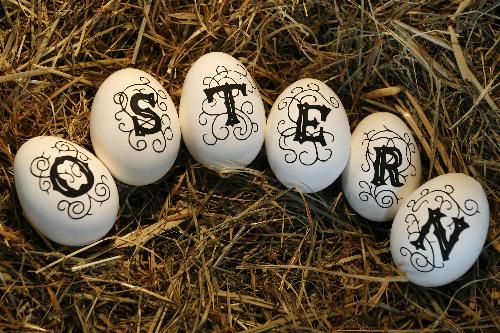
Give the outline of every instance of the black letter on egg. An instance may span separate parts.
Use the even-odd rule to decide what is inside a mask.
[[[466,229],[469,228],[469,224],[465,223],[464,217],[456,218],[452,218],[454,227],[453,231],[448,240],[446,237],[446,231],[440,221],[441,217],[446,217],[446,215],[441,212],[439,208],[433,209],[428,208],[429,216],[427,222],[422,226],[417,239],[409,242],[418,250],[425,250],[424,239],[430,231],[430,227],[432,226],[434,230],[433,232],[437,239],[440,250],[444,261],[449,260],[449,254],[459,239],[459,235]]]
[[[380,147],[374,147],[376,154],[374,165],[375,174],[373,179],[371,183],[377,186],[386,185],[385,179],[385,175],[386,171],[388,172],[391,185],[395,187],[400,187],[404,185],[400,180],[400,173],[398,169],[401,165],[403,161],[401,151],[395,147],[382,146]]]
[[[75,198],[87,193],[93,187],[94,181],[94,176],[90,169],[86,163],[73,156],[60,156],[55,158],[50,170],[49,176],[52,183],[53,189],[70,198]],[[70,184],[83,176],[86,182],[82,184],[78,188],[74,188]],[[69,170],[59,171],[58,167],[62,165],[68,161]]]
[[[214,94],[221,92],[223,92],[224,102],[226,109],[228,117],[226,122],[226,126],[233,126],[240,123],[236,114],[236,110],[234,96],[232,93],[233,90],[242,91],[243,96],[247,96],[246,92],[246,88],[245,84],[231,84],[225,83],[225,84],[204,89],[204,91],[210,104],[214,101]]]
[[[307,103],[300,103],[297,105],[299,113],[296,123],[296,132],[293,140],[298,142],[302,144],[307,141],[312,142],[317,142],[324,146],[327,144],[324,137],[324,131],[323,127],[319,127],[319,135],[312,135],[308,134],[307,129],[309,126],[315,129],[319,126],[320,122],[315,118],[309,119],[309,110],[318,110],[320,113],[320,119],[323,123],[331,111],[331,109],[324,105],[312,105]]]
[[[204,92],[206,96],[201,105],[201,112],[198,117],[198,123],[204,127],[205,133],[202,134],[203,141],[208,145],[214,145],[229,138],[230,136],[239,141],[246,141],[251,135],[259,130],[259,126],[253,119],[254,108],[252,95],[257,89],[246,69],[241,65],[237,65],[236,68],[230,69],[222,65],[217,67],[213,76],[208,76],[203,78]],[[220,109],[219,105],[223,103],[225,110]]]
[[[160,154],[167,148],[167,141],[173,140],[174,134],[171,124],[171,120],[168,114],[169,96],[163,89],[155,89],[147,77],[139,77],[140,82],[128,86],[123,90],[118,92],[114,95],[113,100],[119,107],[114,117],[118,122],[118,129],[127,134],[130,147],[137,151],[142,151],[148,149]]]
[[[153,93],[149,93],[147,94],[139,92],[131,96],[130,103],[130,109],[138,116],[132,116],[135,132],[135,136],[144,136],[149,134],[153,134],[161,131],[161,120],[157,113],[156,113],[151,109],[147,107],[142,109],[139,105],[139,101],[143,101],[146,102],[154,108],[156,106],[155,97]]]
[[[409,201],[406,206],[408,212],[404,219],[407,225],[408,241],[411,246],[401,246],[400,251],[401,255],[408,258],[411,264],[417,271],[424,272],[429,272],[437,268],[443,268],[445,264],[450,258],[450,254],[458,241],[461,234],[471,226],[465,220],[466,215],[470,217],[480,213],[478,203],[472,199],[467,199],[462,202],[458,201],[454,196],[454,188],[450,183],[441,188],[431,189],[425,188],[420,191],[420,196]],[[451,218],[451,223],[440,221],[444,218]],[[427,220],[422,218],[425,210],[427,210]],[[453,230],[447,239],[447,228]],[[435,254],[441,252],[441,258]]]

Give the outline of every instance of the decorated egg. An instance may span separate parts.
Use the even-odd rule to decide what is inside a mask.
[[[394,262],[398,268],[406,273],[408,280],[416,284],[427,287],[440,286],[451,282],[459,278],[471,267],[478,257],[483,247],[487,234],[489,222],[489,208],[486,195],[481,185],[474,179],[464,174],[458,173],[453,173],[440,176],[425,183],[404,200],[396,215],[391,229],[390,242],[392,257]]]
[[[305,193],[320,191],[334,182],[342,172],[348,160],[351,135],[348,120],[343,106],[337,95],[324,83],[318,80],[307,78],[295,82],[286,88],[275,101],[269,115],[266,128],[266,154],[271,168],[279,181],[289,188],[293,187]]]
[[[179,110],[180,123],[183,134],[183,140],[192,156],[199,162],[210,168],[218,171],[223,168],[240,167],[247,166],[258,154],[263,144],[265,132],[265,116],[264,107],[260,94],[254,81],[244,66],[237,60],[228,54],[217,52],[212,52],[204,55],[197,60],[188,71],[183,85]]]
[[[404,122],[398,117],[388,112],[378,112],[365,117],[358,125],[352,134],[349,160],[342,174],[342,186],[345,197],[352,208],[360,215],[370,220],[380,222],[393,219],[402,201],[420,185],[421,179],[421,164],[419,151],[411,132]]]
[[[46,136],[32,138],[22,145],[16,155],[14,162],[14,177],[17,194],[26,218],[36,230],[51,240],[64,245],[78,246],[90,243],[104,236],[113,226],[119,207],[118,192],[113,178],[104,165],[91,153],[78,145],[57,137]]]
[[[137,186],[149,184],[158,180],[167,173],[172,166],[177,156],[180,144],[181,135],[177,113],[174,105],[169,95],[163,87],[154,77],[140,70],[132,68],[127,68],[118,71],[109,76],[100,86],[93,101],[90,119],[90,133],[93,147],[97,156],[106,166],[114,177],[124,183]]]

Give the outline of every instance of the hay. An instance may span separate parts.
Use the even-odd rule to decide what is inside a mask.
[[[108,2],[1,0],[0,33],[0,240],[0,331],[57,332],[89,332],[240,331],[358,331],[427,332],[500,331],[500,316],[498,195],[499,145],[498,81],[499,46],[498,3],[494,1],[360,1],[198,1]],[[198,165],[183,147],[173,168],[158,184],[137,188],[120,185],[120,215],[108,238],[81,249],[67,248],[44,240],[26,223],[14,190],[12,161],[21,144],[35,135],[58,135],[91,149],[88,112],[98,85],[113,71],[132,65],[157,76],[178,105],[183,80],[192,62],[208,51],[224,51],[240,59],[255,78],[268,110],[279,93],[293,81],[307,76],[323,80],[337,92],[347,110],[352,129],[368,113],[390,110],[406,120],[420,144],[425,180],[451,171],[464,172],[479,180],[488,194],[492,217],[487,243],[478,261],[464,277],[445,287],[426,289],[410,284],[392,264],[388,246],[389,224],[374,224],[360,218],[347,206],[337,183],[318,194],[305,196],[286,190],[274,179],[263,151],[249,169],[232,175],[218,175]]]

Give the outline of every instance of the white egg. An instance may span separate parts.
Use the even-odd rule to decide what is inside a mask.
[[[325,84],[318,80],[308,78],[297,81],[286,88],[279,96],[273,105],[268,118],[266,129],[266,153],[271,168],[280,182],[289,188],[294,187],[305,193],[320,191],[334,182],[342,172],[348,160],[351,135],[348,120],[343,106],[337,95]]]
[[[180,123],[183,134],[183,139],[191,155],[199,162],[212,169],[217,170],[227,167],[243,167],[248,165],[258,154],[263,144],[265,132],[265,116],[264,107],[260,94],[254,81],[243,65],[237,60],[228,54],[216,52],[203,55],[195,62],[187,73],[183,86],[179,110]]]
[[[464,174],[457,173],[443,175],[435,178],[422,185],[405,200],[398,211],[392,226],[390,238],[391,251],[394,262],[399,269],[405,272],[409,281],[422,286],[430,287],[439,286],[452,282],[461,276],[471,267],[478,257],[483,247],[487,234],[490,214],[486,195],[481,185],[474,179]]]
[[[408,126],[398,117],[388,112],[379,112],[370,115],[363,119],[352,133],[350,155],[347,165],[342,174],[342,186],[345,197],[352,208],[360,215],[370,220],[380,222],[393,219],[402,201],[420,185],[421,179],[421,162],[418,148]]]
[[[93,101],[90,120],[90,133],[93,146],[97,156],[106,166],[114,177],[124,183],[137,186],[149,184],[158,180],[169,171],[176,159],[180,145],[181,135],[178,117],[174,104],[169,95],[163,87],[154,77],[138,69],[128,68],[117,71],[109,76],[100,86]]]
[[[75,144],[60,138],[49,136],[32,138],[21,146],[16,155],[14,163],[14,177],[17,194],[26,218],[36,230],[55,242],[66,245],[77,246],[90,243],[104,236],[113,226],[119,207],[118,193],[114,180],[109,172],[101,162],[87,150]]]

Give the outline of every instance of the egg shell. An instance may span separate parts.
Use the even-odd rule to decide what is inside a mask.
[[[345,197],[352,208],[360,215],[370,220],[380,222],[387,221],[393,219],[403,199],[412,193],[421,184],[421,162],[418,148],[411,132],[404,122],[398,117],[390,113],[384,112],[378,112],[365,117],[357,126],[352,134],[351,141],[350,156],[342,175],[342,186]]]
[[[397,213],[392,226],[390,238],[391,251],[393,260],[397,267],[406,273],[408,280],[416,284],[427,287],[433,287],[447,284],[461,277],[474,263],[480,254],[487,236],[490,212],[486,195],[481,185],[474,179],[464,174],[458,173],[452,173],[436,177],[421,186],[404,201]]]
[[[93,101],[90,119],[90,133],[93,146],[97,156],[106,166],[114,177],[124,183],[138,186],[152,183],[160,179],[169,171],[176,159],[180,145],[181,135],[177,112],[172,100],[164,88],[154,77],[143,71],[132,68],[126,68],[111,74],[100,86]]]
[[[295,82],[286,88],[275,101],[269,114],[266,129],[266,154],[271,168],[280,182],[289,188],[294,187],[303,192],[307,193],[320,191],[334,182],[342,172],[348,160],[351,135],[348,120],[343,106],[337,95],[324,83],[316,79],[306,78]]]
[[[19,148],[14,161],[14,177],[17,194],[26,218],[37,231],[53,241],[65,245],[78,246],[90,243],[103,237],[112,227],[116,218],[119,206],[119,199],[115,182],[108,170],[93,154],[75,143],[59,138],[51,136],[43,136],[30,139]]]
[[[245,167],[257,156],[263,144],[265,133],[265,116],[264,107],[260,94],[254,81],[248,71],[238,60],[227,54],[219,52],[214,52],[203,55],[195,62],[187,73],[182,90],[179,111],[179,117],[184,143],[193,157],[199,162],[210,168],[218,171],[224,168]]]

